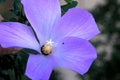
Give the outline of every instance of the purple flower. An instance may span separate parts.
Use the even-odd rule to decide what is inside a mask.
[[[53,68],[57,67],[66,68],[77,72],[81,74],[83,74],[87,72],[90,66],[97,56],[95,48],[90,44],[89,40],[95,36],[99,33],[99,31],[93,17],[90,13],[85,10],[77,8],[73,8],[67,11],[65,15],[61,17],[61,12],[59,2],[58,0],[22,0],[22,5],[23,3],[25,13],[28,19],[36,33],[37,36],[40,43],[38,43],[33,32],[31,28],[21,23],[15,22],[4,22],[0,23],[0,43],[3,47],[7,48],[9,47],[13,47],[28,48],[33,49],[39,52],[40,54],[38,55],[30,54],[27,65],[26,70],[26,75],[33,80],[48,80]]]

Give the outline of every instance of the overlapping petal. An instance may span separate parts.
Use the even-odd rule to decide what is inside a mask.
[[[6,48],[13,47],[28,48],[33,49],[39,51],[39,45],[37,41],[31,28],[30,27],[20,23],[14,22],[1,22],[0,25],[0,43],[2,46],[2,47]]]
[[[49,80],[49,78],[53,68],[53,60],[50,56],[46,56],[46,57],[43,55],[35,55],[31,54],[29,57],[27,64],[26,71],[26,75],[33,80]]]
[[[49,37],[48,35],[50,32],[53,26],[54,26],[61,16],[61,12],[60,7],[59,0],[22,0],[22,1],[24,7],[25,13],[29,21],[36,32],[37,35],[41,43],[43,40],[43,42]]]
[[[92,45],[86,40],[74,37],[69,37],[64,39],[58,44],[58,48],[55,50],[57,51],[56,54],[54,54],[56,61],[56,67],[60,67],[69,69],[77,72],[81,74],[83,74],[87,72],[89,68],[92,63],[96,58],[97,56],[96,51]]]
[[[67,11],[66,13],[62,18],[60,21],[60,23],[55,27],[54,28],[51,34],[52,39],[58,41],[58,40],[63,38],[67,36],[72,36],[77,37],[88,40],[90,39],[99,33],[99,31],[97,27],[96,23],[92,15],[87,11],[82,9],[77,8],[73,8],[69,10],[68,9],[68,13]]]

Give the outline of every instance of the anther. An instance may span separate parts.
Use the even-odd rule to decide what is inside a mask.
[[[42,54],[47,55],[51,54],[52,52],[52,48],[53,50],[52,45],[45,43],[47,44],[44,44],[41,48],[41,50]]]

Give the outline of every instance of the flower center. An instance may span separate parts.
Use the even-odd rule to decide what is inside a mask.
[[[41,51],[43,55],[48,55],[52,53],[53,48],[52,44],[54,43],[50,40],[51,41],[47,41],[41,48]]]

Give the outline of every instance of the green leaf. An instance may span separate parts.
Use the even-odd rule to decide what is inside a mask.
[[[77,1],[73,1],[69,0],[67,4],[61,6],[62,10],[62,15],[66,13],[64,12],[67,12],[68,9],[72,8],[77,6],[78,2]],[[71,2],[70,3],[70,1],[71,1]]]
[[[74,0],[65,0],[65,2],[70,3]]]
[[[3,3],[7,0],[0,0],[0,3]]]

